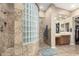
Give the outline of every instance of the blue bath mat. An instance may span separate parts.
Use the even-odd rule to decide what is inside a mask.
[[[40,50],[40,55],[43,56],[52,56],[57,55],[56,48],[44,48]]]

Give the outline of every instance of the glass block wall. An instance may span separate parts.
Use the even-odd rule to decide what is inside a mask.
[[[38,31],[39,27],[39,21],[38,12],[38,8],[36,4],[32,3],[26,3],[28,4],[24,4],[24,13],[23,26],[23,42],[26,43],[30,43],[34,42],[39,39],[38,36],[39,32],[38,34],[39,30]]]

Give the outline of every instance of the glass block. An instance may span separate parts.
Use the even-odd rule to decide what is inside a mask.
[[[37,40],[38,32],[37,34],[38,30],[37,32],[38,28],[37,30],[38,26],[38,13],[37,6],[33,3],[29,4],[31,3],[27,4],[28,5],[24,4],[26,5],[25,8],[25,16],[24,14],[25,18],[23,21],[24,21],[24,25],[23,23],[24,27],[23,25],[24,31],[23,30],[24,33],[24,42],[28,42],[26,43],[33,42],[36,38]]]

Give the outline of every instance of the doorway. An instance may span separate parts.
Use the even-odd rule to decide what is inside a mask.
[[[47,47],[51,47],[51,31],[50,28],[51,30],[50,25],[46,24],[45,25],[45,21],[44,18],[40,18],[39,27],[39,40],[40,38],[39,45],[40,49],[47,48]]]
[[[75,28],[75,43],[79,45],[79,25],[76,25]]]

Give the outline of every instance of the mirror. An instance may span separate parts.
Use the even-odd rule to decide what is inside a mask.
[[[59,29],[60,25],[58,22],[56,25],[56,33],[59,33]]]

